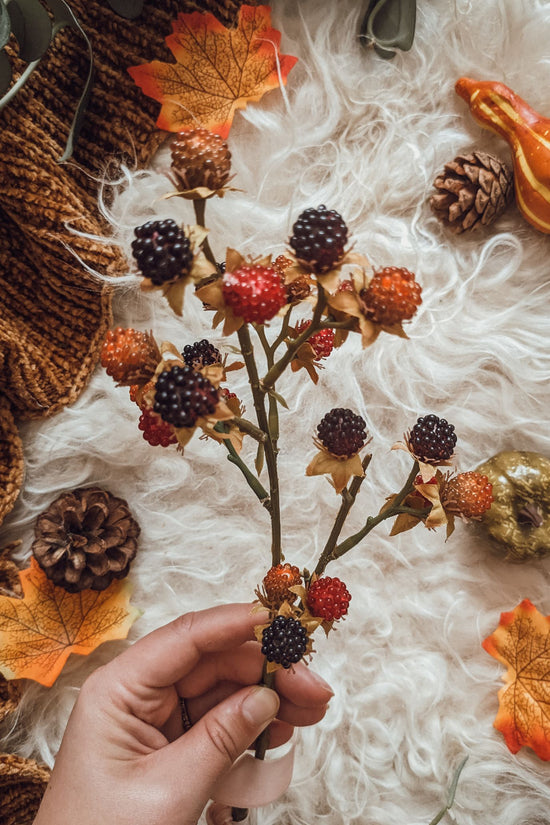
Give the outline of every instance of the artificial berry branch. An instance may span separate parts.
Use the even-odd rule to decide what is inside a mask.
[[[268,622],[254,629],[265,659],[262,683],[272,686],[275,669],[290,668],[313,652],[313,634],[320,625],[327,632],[347,613],[351,596],[342,580],[324,575],[327,565],[356,547],[380,522],[394,518],[391,536],[420,524],[430,528],[446,525],[449,536],[456,516],[479,519],[492,503],[491,486],[486,477],[474,471],[447,476],[438,468],[450,464],[456,442],[454,426],[432,414],[420,418],[396,448],[405,449],[413,461],[413,468],[399,493],[389,496],[377,515],[368,516],[361,530],[341,541],[342,530],[359,494],[372,455],[359,456],[369,441],[366,421],[351,409],[336,407],[326,413],[317,427],[316,452],[305,474],[328,477],[342,501],[313,574],[283,561],[283,535],[278,470],[279,406],[289,407],[274,387],[288,367],[295,373],[303,368],[317,385],[322,361],[351,334],[359,335],[364,348],[373,344],[382,333],[408,338],[402,324],[411,320],[422,302],[421,289],[412,271],[394,265],[373,272],[365,257],[345,249],[349,231],[340,214],[323,206],[306,209],[294,223],[289,243],[291,257],[247,259],[234,249],[227,248],[224,265],[217,265],[204,229],[207,198],[225,193],[230,169],[230,154],[224,140],[201,129],[183,131],[172,144],[172,178],[182,190],[172,194],[192,199],[197,225],[180,227],[173,220],[151,221],[136,229],[132,251],[141,276],[143,291],[160,291],[177,315],[182,315],[184,294],[191,283],[205,310],[215,311],[213,326],[221,325],[224,337],[237,333],[242,361],[232,364],[207,339],[186,345],[181,353],[167,341],[159,347],[150,333],[118,329],[107,334],[101,361],[119,385],[131,386],[131,397],[141,409],[139,428],[150,445],[166,447],[175,443],[182,452],[197,429],[225,446],[228,460],[236,467],[271,518],[271,567],[255,592],[259,602],[268,610]],[[231,371],[245,366],[257,424],[244,418],[240,400],[224,385]],[[245,435],[256,441],[255,474],[240,454]],[[265,355],[266,373],[261,379],[249,330],[252,324]],[[316,293],[312,315],[290,325],[291,315],[299,304],[305,307]],[[269,742],[267,731],[256,742],[256,756],[262,759]],[[279,317],[280,327],[269,340],[266,324]],[[265,460],[270,490],[259,481]],[[244,819],[246,810],[234,810],[233,819]],[[278,357],[283,343],[287,350]]]

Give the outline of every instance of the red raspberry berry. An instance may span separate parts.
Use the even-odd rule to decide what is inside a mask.
[[[263,579],[263,585],[268,601],[272,602],[278,606],[285,601],[292,603],[296,598],[296,594],[289,591],[289,587],[301,584],[301,577],[298,567],[285,563],[272,567]]]
[[[375,273],[369,285],[366,289],[361,290],[361,297],[367,307],[367,314],[370,319],[377,323],[390,326],[411,319],[422,302],[421,294],[422,290],[421,286],[416,282],[414,274],[404,268],[392,267],[387,267]]]
[[[137,393],[140,388],[140,385],[135,384],[130,386],[129,391],[130,400],[134,403],[138,403],[137,398]]]
[[[240,317],[247,323],[254,322],[262,324],[274,317],[277,313],[287,302],[287,294],[281,276],[274,268],[253,264],[245,264],[230,273],[226,273],[223,277],[223,296],[226,303],[233,311],[236,316]]]
[[[323,329],[311,336],[307,341],[313,349],[317,359],[326,358],[331,354],[334,346],[334,329]],[[299,323],[296,327],[296,332],[300,334],[311,325],[311,321],[305,320]]]
[[[480,518],[490,507],[493,502],[492,485],[486,476],[476,472],[465,472],[451,478],[444,488],[443,503],[444,509],[461,514],[467,518]]]
[[[307,604],[310,611],[313,616],[319,617],[327,621],[331,621],[339,619],[347,614],[351,596],[346,586],[339,578],[323,577],[318,579],[310,586],[307,596]]]
[[[158,446],[167,447],[178,442],[173,427],[148,408],[144,408],[139,420],[138,427],[143,433],[143,438],[152,446]]]
[[[101,363],[111,377],[121,385],[143,384],[153,376],[155,369],[161,358],[157,345],[151,333],[141,332],[131,328],[125,329],[118,326],[116,329],[108,331],[101,351]]]

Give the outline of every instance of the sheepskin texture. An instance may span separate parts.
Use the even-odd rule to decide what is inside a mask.
[[[434,177],[456,154],[476,148],[510,158],[507,143],[475,123],[453,87],[459,76],[503,81],[540,112],[548,114],[550,5],[547,0],[419,1],[414,48],[387,62],[359,44],[357,33],[365,3],[273,0],[273,24],[282,31],[282,52],[299,56],[286,87],[238,113],[229,138],[236,191],[207,202],[207,223],[216,255],[223,260],[226,245],[251,255],[283,253],[293,223],[303,209],[323,203],[344,215],[356,250],[365,253],[375,266],[400,265],[414,271],[423,287],[423,303],[404,340],[385,334],[364,351],[356,334],[329,357],[316,387],[304,372],[285,374],[276,387],[290,406],[281,412],[280,469],[284,550],[287,560],[312,570],[329,532],[340,501],[324,477],[306,478],[303,471],[315,452],[312,437],[322,416],[334,406],[350,407],[366,419],[374,458],[343,535],[355,533],[403,483],[410,469],[410,458],[389,449],[420,416],[431,411],[455,424],[458,436],[456,467],[466,472],[503,449],[525,449],[550,455],[548,420],[550,397],[548,237],[531,228],[513,205],[494,227],[455,237],[441,226],[428,208]],[[392,539],[386,522],[326,572],[346,580],[353,595],[349,615],[327,639],[318,634],[312,666],[333,685],[336,694],[322,723],[298,734],[294,780],[284,797],[255,814],[259,823],[346,825],[427,825],[442,806],[455,768],[468,755],[452,811],[443,821],[469,825],[540,825],[550,822],[550,767],[526,749],[513,756],[493,726],[503,668],[480,647],[496,627],[500,616],[528,596],[543,614],[550,613],[550,562],[506,563],[477,526],[459,523],[452,538],[422,526]],[[142,527],[140,550],[132,567],[133,601],[144,612],[130,632],[131,642],[183,612],[250,598],[271,562],[269,519],[220,445],[195,436],[184,452],[147,445],[137,428],[138,410],[100,367],[78,402],[52,419],[24,425],[26,477],[23,493],[3,532],[6,539],[22,538],[18,561],[28,561],[35,517],[61,492],[83,485],[101,485],[128,500]],[[74,655],[51,690],[31,683],[2,747],[53,763],[71,707],[86,676],[126,646],[110,642],[86,658]],[[237,336],[225,340],[189,291],[183,318],[177,319],[159,293],[141,294],[134,275],[116,287],[115,322],[154,332],[156,337],[183,346],[206,336],[232,358]],[[170,160],[165,148],[147,173],[122,173],[109,213],[117,240],[129,254],[134,227],[155,216],[194,223],[190,202],[161,197],[172,188],[163,173]],[[244,371],[229,374],[228,384],[243,400],[252,419],[254,411]],[[252,464],[255,445],[248,439],[242,454]]]

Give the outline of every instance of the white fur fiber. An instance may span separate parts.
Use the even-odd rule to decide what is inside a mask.
[[[281,416],[281,474],[285,555],[290,562],[313,568],[340,502],[325,478],[305,478],[316,423],[333,406],[351,407],[367,419],[374,458],[345,532],[351,535],[403,482],[409,470],[408,457],[389,448],[419,416],[431,411],[455,423],[459,470],[469,470],[502,449],[528,449],[550,455],[549,238],[530,227],[513,206],[494,228],[456,238],[442,228],[427,206],[434,177],[459,152],[479,148],[509,158],[506,142],[475,124],[453,84],[462,75],[505,82],[540,112],[550,116],[549,0],[420,0],[414,48],[387,62],[358,45],[357,33],[363,4],[349,0],[273,0],[273,24],[282,31],[282,52],[300,57],[283,92],[276,91],[236,115],[229,141],[237,191],[207,202],[207,221],[215,254],[223,259],[226,244],[251,254],[283,253],[293,221],[303,209],[323,203],[344,215],[356,245],[376,266],[401,265],[415,272],[423,288],[423,305],[408,330],[410,341],[384,335],[364,351],[356,335],[330,357],[316,388],[303,371],[285,376],[277,387],[291,405]],[[421,527],[392,539],[385,523],[326,573],[343,577],[353,594],[349,616],[327,640],[319,635],[313,665],[337,691],[323,723],[300,733],[294,781],[285,796],[256,815],[262,825],[427,825],[445,801],[448,784],[461,758],[468,756],[452,811],[443,821],[467,825],[548,825],[550,821],[550,766],[526,749],[513,756],[493,726],[503,668],[482,649],[480,642],[496,628],[500,615],[528,596],[544,615],[550,613],[550,560],[511,565],[497,556],[479,531],[459,523],[451,540]],[[24,490],[2,533],[6,539],[22,538],[19,561],[28,560],[34,519],[61,492],[82,485],[100,484],[128,500],[142,527],[139,553],[132,567],[133,600],[144,612],[129,634],[132,641],[183,612],[229,601],[249,600],[269,564],[269,519],[219,445],[194,438],[181,457],[174,449],[150,448],[137,429],[137,411],[127,395],[98,367],[86,391],[70,409],[23,427],[26,467]],[[2,747],[52,762],[74,699],[87,673],[123,649],[126,643],[108,643],[87,658],[73,656],[51,690],[31,683]],[[211,318],[189,292],[182,322],[158,294],[142,295],[131,278],[115,290],[115,322],[153,331],[158,340],[170,340],[180,347],[206,336],[223,349],[236,342],[210,330]],[[110,208],[116,237],[128,252],[135,226],[156,215],[194,223],[190,202],[158,199],[171,188],[161,171],[168,155],[162,150],[151,172],[129,175]],[[230,384],[254,413],[243,372],[230,374]],[[245,441],[244,456],[253,461],[253,446]]]

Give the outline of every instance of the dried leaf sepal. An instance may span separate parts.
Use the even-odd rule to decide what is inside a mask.
[[[362,477],[365,475],[359,453],[349,456],[337,456],[331,453],[316,439],[313,440],[319,450],[306,469],[306,476],[323,475],[331,475],[331,484],[334,486],[336,493],[340,494],[353,476]]]
[[[161,285],[155,285],[150,278],[142,278],[139,288],[144,292],[160,291],[167,300],[170,306],[177,316],[181,316],[183,311],[184,295],[187,284],[196,283],[205,278],[211,277],[214,273],[213,266],[207,259],[201,247],[208,234],[208,230],[198,225],[183,226],[184,231],[190,242],[190,248],[193,255],[193,260],[189,272]]]
[[[408,434],[404,436],[406,442],[397,442],[392,445],[391,450],[401,450],[409,454],[414,460],[418,462],[419,468],[419,474],[421,475],[423,483],[428,483],[434,475],[434,467],[445,466],[452,466],[453,462],[454,454],[447,460],[435,459],[420,459],[409,446]]]
[[[361,333],[363,349],[373,344],[382,332],[402,338],[409,339],[400,322],[392,325],[380,324],[372,320],[369,316],[369,308],[362,297],[362,293],[368,288],[372,275],[372,268],[368,265],[371,276],[367,275],[367,267],[364,265],[353,269],[349,276],[349,283],[352,289],[338,290],[334,293],[327,296],[327,302],[335,319],[341,321],[348,319],[355,319],[355,326],[351,328],[351,332],[357,332]],[[345,337],[337,335],[338,345],[342,343]],[[348,332],[337,330],[337,332]]]

